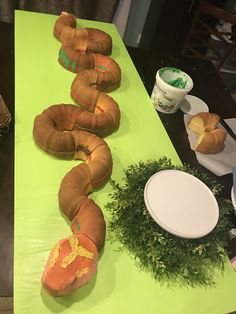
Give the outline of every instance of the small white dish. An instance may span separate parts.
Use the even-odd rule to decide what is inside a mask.
[[[185,238],[200,238],[210,233],[217,224],[219,216],[219,211],[218,204],[211,190],[200,180],[194,176],[183,171],[175,170],[163,170],[150,177],[146,184],[144,191],[144,200],[151,217],[165,230],[177,236]]]
[[[200,112],[209,112],[209,109],[206,103],[199,98],[195,96],[191,95],[186,95],[186,96],[184,99],[180,108],[183,112],[187,114],[194,115]]]
[[[235,210],[235,215],[236,213],[236,194],[234,192],[234,186],[232,186],[231,193],[231,199],[233,206]]]

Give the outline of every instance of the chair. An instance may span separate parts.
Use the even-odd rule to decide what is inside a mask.
[[[225,29],[221,25],[231,26],[236,25],[236,14],[224,10],[206,2],[201,1],[195,13],[192,25],[184,43],[181,55],[195,58],[211,60],[215,64],[218,70],[222,69],[223,66],[226,61],[233,53],[236,49],[236,34],[231,30],[236,26]]]

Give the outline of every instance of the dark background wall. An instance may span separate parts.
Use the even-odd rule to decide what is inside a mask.
[[[161,53],[165,54],[169,52],[177,55],[183,44],[185,38],[190,28],[194,13],[201,0],[183,0],[179,1],[167,0],[152,0],[149,9],[142,33],[141,39],[138,46],[147,49],[153,49]],[[208,2],[223,8],[227,2],[226,0],[208,0]]]

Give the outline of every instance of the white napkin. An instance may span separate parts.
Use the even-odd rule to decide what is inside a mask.
[[[203,154],[195,151],[196,157],[199,163],[206,168],[218,176],[221,176],[232,172],[232,168],[236,165],[236,142],[228,133],[225,142],[224,147],[222,151],[216,154]],[[192,115],[184,114],[184,121],[186,130],[190,144],[191,149],[194,150],[195,145],[198,135],[186,127],[188,122]],[[232,118],[230,119],[224,119],[227,123],[236,134],[236,118]],[[221,125],[218,126],[223,128]]]

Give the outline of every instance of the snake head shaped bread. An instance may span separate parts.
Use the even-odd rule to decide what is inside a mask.
[[[214,113],[201,112],[193,116],[188,123],[187,127],[199,135],[195,146],[195,150],[204,154],[214,154],[220,152],[223,148],[224,144],[227,134],[225,130],[217,127],[220,120],[220,116]]]
[[[96,246],[91,239],[84,234],[80,234],[78,235],[73,235],[61,240],[56,244],[49,257],[42,277],[42,284],[44,288],[50,295],[55,296],[67,295],[82,286],[89,283],[91,279],[97,272],[98,252]]]

